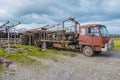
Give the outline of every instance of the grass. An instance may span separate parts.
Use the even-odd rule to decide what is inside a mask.
[[[36,62],[35,60],[30,58],[26,56],[21,55],[16,52],[10,53],[10,54],[6,52],[8,51],[1,49],[0,50],[0,56],[1,56],[7,59],[17,63],[28,65]]]
[[[114,41],[114,45],[116,48],[120,48],[120,41]]]
[[[116,50],[120,50],[120,41],[114,41],[114,49]]]
[[[120,50],[120,38],[113,38],[114,42],[114,50]]]
[[[9,53],[11,54],[7,53],[7,51],[3,49],[0,49],[0,56],[2,56],[4,58],[14,62],[18,64],[19,64],[23,65],[28,66],[32,64],[36,65],[35,64],[40,64],[41,65],[40,61],[39,63],[37,61],[26,56],[21,55],[15,52],[13,53]],[[0,72],[4,71],[4,68],[1,64],[0,67]]]
[[[1,64],[0,67],[0,71],[4,71],[4,68]]]
[[[58,50],[60,51],[53,49],[46,49],[45,51],[41,51],[40,48],[32,46],[27,46],[21,45],[23,46],[18,45],[20,46],[17,46],[21,48],[17,51],[25,55],[28,55],[38,57],[44,59],[51,59],[55,60],[59,58],[54,54],[67,54],[70,52],[68,51]]]
[[[43,66],[41,63],[41,62],[36,61],[36,60],[29,57],[29,56],[33,56],[43,59],[51,59],[57,61],[58,59],[61,60],[57,55],[56,57],[56,54],[60,54],[64,55],[65,54],[69,54],[70,51],[59,50],[59,51],[55,49],[46,49],[45,51],[41,51],[39,47],[29,46],[24,45],[20,45],[16,44],[16,50],[12,51],[10,54],[4,49],[0,49],[0,56],[2,56],[2,57],[12,61],[19,64],[27,66],[34,66],[34,67],[39,65]],[[0,65],[0,72],[4,70],[4,67]],[[13,44],[10,46],[15,46]],[[5,42],[8,40],[4,41]]]
[[[49,49],[45,51],[48,52],[52,54],[61,54],[66,55],[64,54],[69,54],[70,51],[62,50],[53,49]]]
[[[43,51],[39,51],[41,50],[37,47],[31,46],[25,46],[23,45],[18,47],[20,47],[20,49],[18,49],[18,53],[19,52],[25,55],[35,56],[41,58],[48,59],[49,58],[53,58],[55,56],[49,56],[48,54],[44,54],[47,52]]]
[[[36,63],[36,60],[29,58],[29,56],[33,56],[44,59],[51,59],[55,60],[59,58],[54,54],[67,54],[70,52],[68,51],[58,50],[60,51],[53,49],[46,49],[45,51],[41,51],[40,48],[32,46],[18,45],[17,44],[18,49],[17,49],[13,52],[9,54],[6,50],[2,49],[0,49],[0,56],[1,56],[7,59],[17,63],[29,65],[29,64]]]

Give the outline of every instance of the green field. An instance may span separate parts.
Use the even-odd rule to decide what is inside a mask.
[[[120,50],[120,38],[113,38],[114,42],[114,50]]]

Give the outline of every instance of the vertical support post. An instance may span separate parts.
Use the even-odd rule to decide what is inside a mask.
[[[22,45],[23,44],[22,39],[23,34],[21,35],[20,36],[20,45]]]
[[[44,39],[43,37],[44,40],[42,44],[42,50],[44,51],[46,47],[45,39],[46,40],[45,34],[45,30],[43,30],[44,34],[43,35]]]
[[[76,40],[77,34],[77,23],[75,21],[75,25],[74,28],[75,26],[74,35],[74,42]]]
[[[62,45],[64,41],[64,33],[65,35],[64,30],[64,22],[62,22],[62,31],[63,29],[62,34]]]
[[[2,30],[1,35],[1,41],[2,43],[3,32]]]
[[[8,53],[10,53],[10,38],[9,27],[8,30]]]
[[[46,37],[45,36],[45,29],[44,32],[44,42]]]
[[[16,47],[16,39],[15,41],[16,38],[15,29],[14,29],[13,33],[14,37],[13,35],[14,39],[14,44]]]
[[[54,27],[54,36],[53,40],[56,40],[56,35],[55,28],[55,24]]]
[[[31,47],[31,34],[29,32],[29,44]]]

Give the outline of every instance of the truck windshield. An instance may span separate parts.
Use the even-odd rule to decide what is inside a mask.
[[[109,35],[109,34],[105,26],[101,25],[100,26],[100,31],[103,37],[108,37]]]

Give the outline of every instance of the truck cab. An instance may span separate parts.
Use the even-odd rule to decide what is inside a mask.
[[[86,56],[92,56],[96,53],[99,53],[103,51],[105,52],[112,49],[114,46],[114,44],[112,40],[111,40],[107,29],[106,26],[98,24],[90,24],[86,25],[80,26],[78,42],[81,52],[82,50],[83,52]]]

